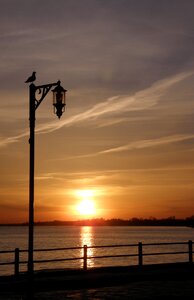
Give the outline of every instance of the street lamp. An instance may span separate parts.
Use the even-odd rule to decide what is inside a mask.
[[[30,137],[29,141],[30,147],[30,154],[29,177],[29,234],[28,239],[29,237],[28,244],[28,271],[29,275],[33,275],[34,270],[33,261],[34,239],[34,166],[35,150],[34,152],[35,144],[35,112],[50,90],[54,87],[53,91],[53,101],[54,111],[59,119],[63,113],[65,109],[65,96],[66,90],[61,86],[61,82],[59,80],[58,82],[49,84],[36,86],[32,83],[29,86],[29,110],[30,132]],[[25,82],[31,82],[35,81],[35,75],[33,75]],[[37,94],[39,95],[38,99],[36,98]]]
[[[63,112],[65,111],[66,99],[65,100],[66,90],[60,85],[60,81],[59,84],[52,90],[53,94],[53,99],[54,113],[60,118]]]

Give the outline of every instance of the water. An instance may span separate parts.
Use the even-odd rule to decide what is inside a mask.
[[[104,226],[100,227],[76,226],[36,226],[34,234],[34,249],[77,247],[83,247],[83,245],[92,246],[114,245],[135,244],[139,242],[146,243],[181,242],[186,242],[189,240],[194,240],[194,229],[185,227],[130,227],[126,226],[118,227]],[[0,228],[0,251],[5,250],[13,250],[16,248],[23,250],[28,248],[28,228],[21,226],[4,226]],[[88,259],[88,267],[110,266],[119,265],[133,265],[138,263],[138,257],[130,256],[132,257],[94,259]],[[76,250],[72,250],[48,252],[34,252],[34,260],[83,257],[83,248]],[[121,254],[138,254],[138,247],[124,247],[122,248],[88,248],[88,256],[116,255]],[[142,259],[144,264],[155,263],[176,262],[181,261],[188,261],[188,254],[179,254],[175,255],[170,255],[146,256]],[[83,259],[80,260],[35,264],[35,270],[45,269],[72,268],[83,268]],[[143,253],[163,252],[184,251],[188,251],[188,245],[174,245],[166,246],[143,246]],[[13,273],[14,266],[0,266],[0,275]],[[0,262],[14,261],[14,253],[10,254],[0,254]],[[20,261],[27,261],[27,253],[20,253]],[[26,271],[26,264],[20,265],[20,271]]]

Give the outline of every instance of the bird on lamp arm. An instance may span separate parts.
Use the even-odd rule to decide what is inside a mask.
[[[31,76],[24,82],[26,83],[30,83],[29,87],[30,91],[30,97],[31,101],[35,103],[35,111],[41,103],[42,101],[51,89],[52,87],[56,87],[52,90],[53,94],[53,99],[54,113],[60,118],[64,111],[65,111],[65,107],[66,103],[65,94],[67,90],[62,87],[60,80],[55,83],[48,84],[44,85],[35,86],[33,82],[36,80],[36,72],[33,72]],[[40,95],[39,99],[36,99],[36,91]]]
[[[33,72],[31,76],[24,82],[26,83],[30,83],[35,81],[36,79],[36,72]]]

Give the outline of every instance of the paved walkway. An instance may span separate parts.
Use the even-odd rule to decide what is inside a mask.
[[[149,266],[139,270],[138,268],[125,268],[92,270],[87,272],[59,273],[54,272],[43,274],[37,274],[34,282],[35,286],[35,291],[34,300],[64,300],[66,299],[79,300],[119,299],[128,299],[132,300],[145,299],[155,300],[159,299],[180,299],[184,300],[189,299],[194,299],[194,265],[182,264],[169,265]],[[0,300],[30,300],[26,297],[24,297],[24,292],[27,288],[26,276],[22,277],[19,277],[17,281],[15,278],[1,278],[0,283]]]
[[[104,287],[92,289],[74,290],[56,291],[44,292],[35,294],[34,300],[85,300],[114,299],[120,299],[124,300],[129,299],[133,300],[146,299],[154,300],[161,299],[180,299],[184,300],[189,299],[194,299],[194,280],[175,281],[171,281],[149,281],[131,282],[127,284],[111,287]],[[21,300],[26,299],[20,295],[14,295],[10,294],[0,294],[0,300]]]
[[[91,289],[75,291],[58,292],[47,294],[42,294],[36,295],[35,299],[42,300],[53,300],[72,299],[76,300],[95,299],[93,300],[102,299],[123,299],[121,300],[130,299],[166,299],[183,299],[181,300],[190,299],[194,299],[194,281],[188,280],[183,282],[174,282],[176,281],[166,282],[159,281],[153,282],[142,282],[130,283],[125,285],[114,287],[107,287],[96,289]]]

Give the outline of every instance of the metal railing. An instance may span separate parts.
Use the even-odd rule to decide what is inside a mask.
[[[140,242],[136,244],[115,245],[93,246],[89,246],[85,245],[82,247],[59,248],[41,249],[35,249],[34,252],[43,252],[75,250],[81,250],[84,256],[78,257],[72,257],[49,259],[42,259],[34,260],[35,265],[36,264],[58,262],[81,260],[83,263],[82,268],[86,271],[88,268],[88,260],[95,259],[119,258],[132,257],[137,257],[138,261],[138,265],[141,267],[143,265],[143,261],[144,257],[148,256],[171,255],[185,254],[188,255],[188,261],[191,265],[193,262],[193,243],[191,239],[187,242],[175,242],[169,243],[171,242],[159,243],[144,243]],[[8,265],[14,265],[14,274],[17,276],[20,272],[20,264],[28,264],[27,260],[20,260],[20,254],[29,252],[26,250],[20,250],[19,248],[15,248],[15,250],[9,251],[0,251],[0,255],[3,254],[12,254],[13,256],[12,261],[0,262],[0,267]],[[88,255],[89,250],[92,249],[115,248],[124,248],[136,247],[136,253],[121,254],[99,255]],[[144,251],[146,247],[152,247],[152,249],[157,246],[174,246],[181,245],[187,245],[187,250],[175,251],[153,252],[146,252]]]

